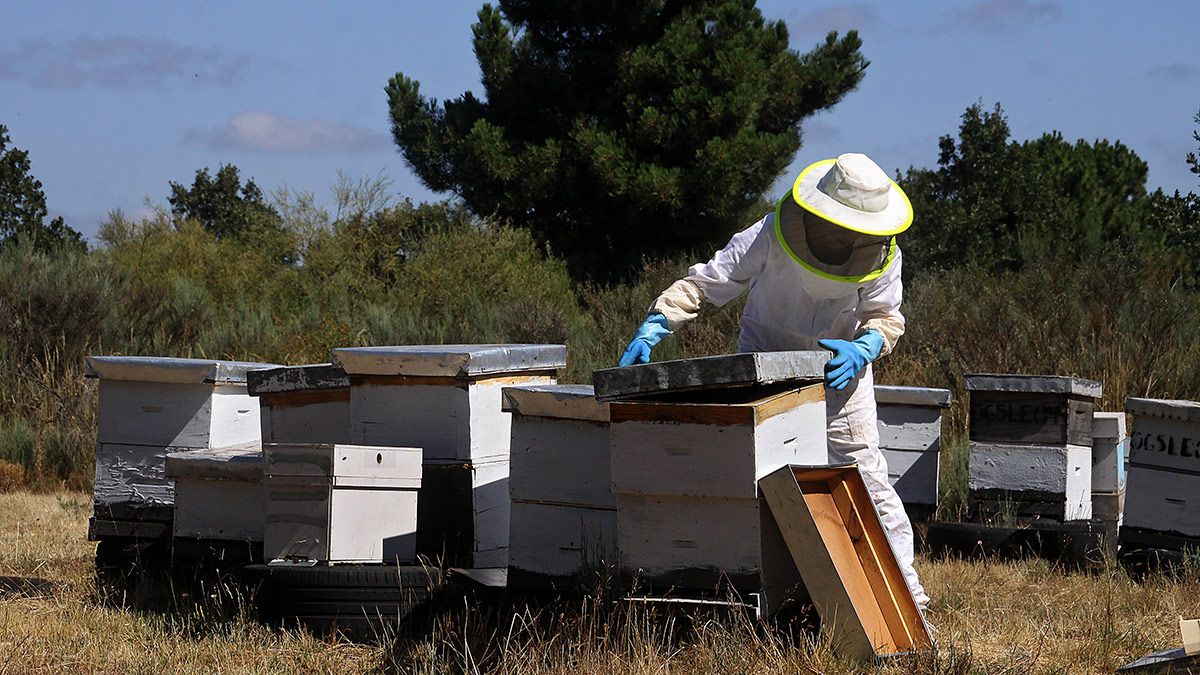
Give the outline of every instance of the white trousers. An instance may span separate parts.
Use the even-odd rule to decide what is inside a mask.
[[[843,391],[837,391],[827,387],[825,391],[826,398],[829,459],[831,463],[856,462],[888,537],[905,579],[918,605],[923,609],[930,602],[914,567],[914,541],[911,523],[898,495],[890,483],[886,461],[880,449],[872,371],[869,363]]]

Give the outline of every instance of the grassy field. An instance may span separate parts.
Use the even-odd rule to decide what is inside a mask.
[[[840,661],[820,640],[793,637],[739,620],[697,622],[689,628],[642,614],[599,610],[591,603],[537,608],[491,608],[465,604],[453,606],[426,632],[378,646],[362,646],[262,628],[247,612],[218,611],[204,597],[164,598],[156,611],[113,608],[97,601],[91,570],[94,547],[85,540],[91,498],[82,492],[39,495],[17,492],[0,496],[0,673],[481,672],[588,672],[643,673],[685,672],[1104,673],[1151,650],[1167,648],[1178,641],[1177,616],[1200,616],[1200,586],[1194,574],[1182,582],[1155,577],[1138,584],[1116,569],[1093,575],[1067,574],[1041,562],[1003,563],[921,559],[918,564],[933,601],[929,618],[939,631],[940,652],[865,671]]]

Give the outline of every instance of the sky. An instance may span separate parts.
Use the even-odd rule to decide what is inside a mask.
[[[396,195],[418,201],[445,198],[423,187],[392,143],[384,85],[398,71],[421,82],[421,92],[441,100],[482,89],[470,41],[478,0],[367,2],[56,2],[9,0],[0,4],[0,123],[8,127],[12,146],[29,151],[33,175],[42,181],[50,212],[91,238],[112,209],[137,217],[166,202],[171,181],[190,184],[197,169],[231,162],[266,191],[311,192],[328,207],[339,171],[350,178],[387,177]],[[1145,3],[1109,0],[964,0],[956,2],[821,2],[760,0],[763,15],[787,23],[793,49],[806,53],[830,31],[858,30],[870,65],[859,88],[803,124],[803,146],[773,190],[784,191],[800,168],[843,152],[865,152],[887,171],[936,166],[938,137],[956,134],[960,117],[970,104],[1002,105],[1015,139],[1022,140],[1056,129],[1068,140],[1121,140],[1150,165],[1148,187],[1200,192],[1200,182],[1185,165],[1200,108],[1200,1],[1162,0]]]

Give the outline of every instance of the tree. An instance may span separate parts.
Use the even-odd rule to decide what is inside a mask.
[[[1145,186],[1149,167],[1131,150],[1119,142],[1104,141],[1067,143],[1057,131],[1026,142],[1011,141],[1008,123],[999,104],[989,113],[978,104],[968,107],[962,117],[958,140],[946,135],[940,139],[937,170],[910,168],[901,181],[914,206],[915,224],[902,238],[912,269],[931,266],[946,268],[973,261],[993,270],[1017,269],[1029,260],[1049,255],[1071,257],[1097,251],[1113,242],[1143,245],[1162,244],[1163,229],[1146,218],[1150,206]]]
[[[168,199],[173,217],[194,221],[219,238],[230,238],[261,249],[285,264],[295,264],[299,259],[299,234],[287,230],[278,211],[266,202],[262,192],[251,178],[242,186],[237,166],[222,164],[214,179],[206,168],[197,171],[191,188],[174,182],[170,183],[172,193]]]
[[[1186,157],[1186,161],[1192,173],[1200,177],[1200,159],[1195,152],[1189,152]],[[1195,141],[1200,143],[1200,129],[1196,129],[1192,134]],[[1198,124],[1200,124],[1200,112],[1198,112],[1194,117],[1194,121]]]
[[[496,215],[528,228],[556,254],[568,258],[576,275],[609,278],[625,273],[644,256],[659,256],[720,242],[744,223],[746,212],[788,164],[801,145],[800,121],[834,104],[859,83],[868,64],[859,52],[861,41],[853,30],[841,38],[831,32],[822,44],[802,56],[788,47],[788,31],[782,21],[766,22],[752,0],[573,0],[551,3],[528,0],[501,0],[498,7],[485,3],[473,28],[475,54],[482,72],[483,99],[469,92],[442,104],[421,94],[419,83],[398,72],[386,86],[394,139],[410,166],[429,189],[456,193],[477,215]]]
[[[35,250],[45,252],[64,247],[80,250],[86,249],[82,236],[79,232],[67,226],[61,217],[56,217],[47,223],[47,206],[41,183],[29,173],[30,167],[28,152],[9,146],[10,141],[7,127],[0,124],[0,245],[5,245],[16,239],[28,239]]]

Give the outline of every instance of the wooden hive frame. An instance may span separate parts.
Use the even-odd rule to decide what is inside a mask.
[[[933,641],[901,571],[856,464],[817,467],[786,466],[759,480],[759,487],[824,625],[832,638],[835,649],[859,658],[868,659],[932,648]]]

